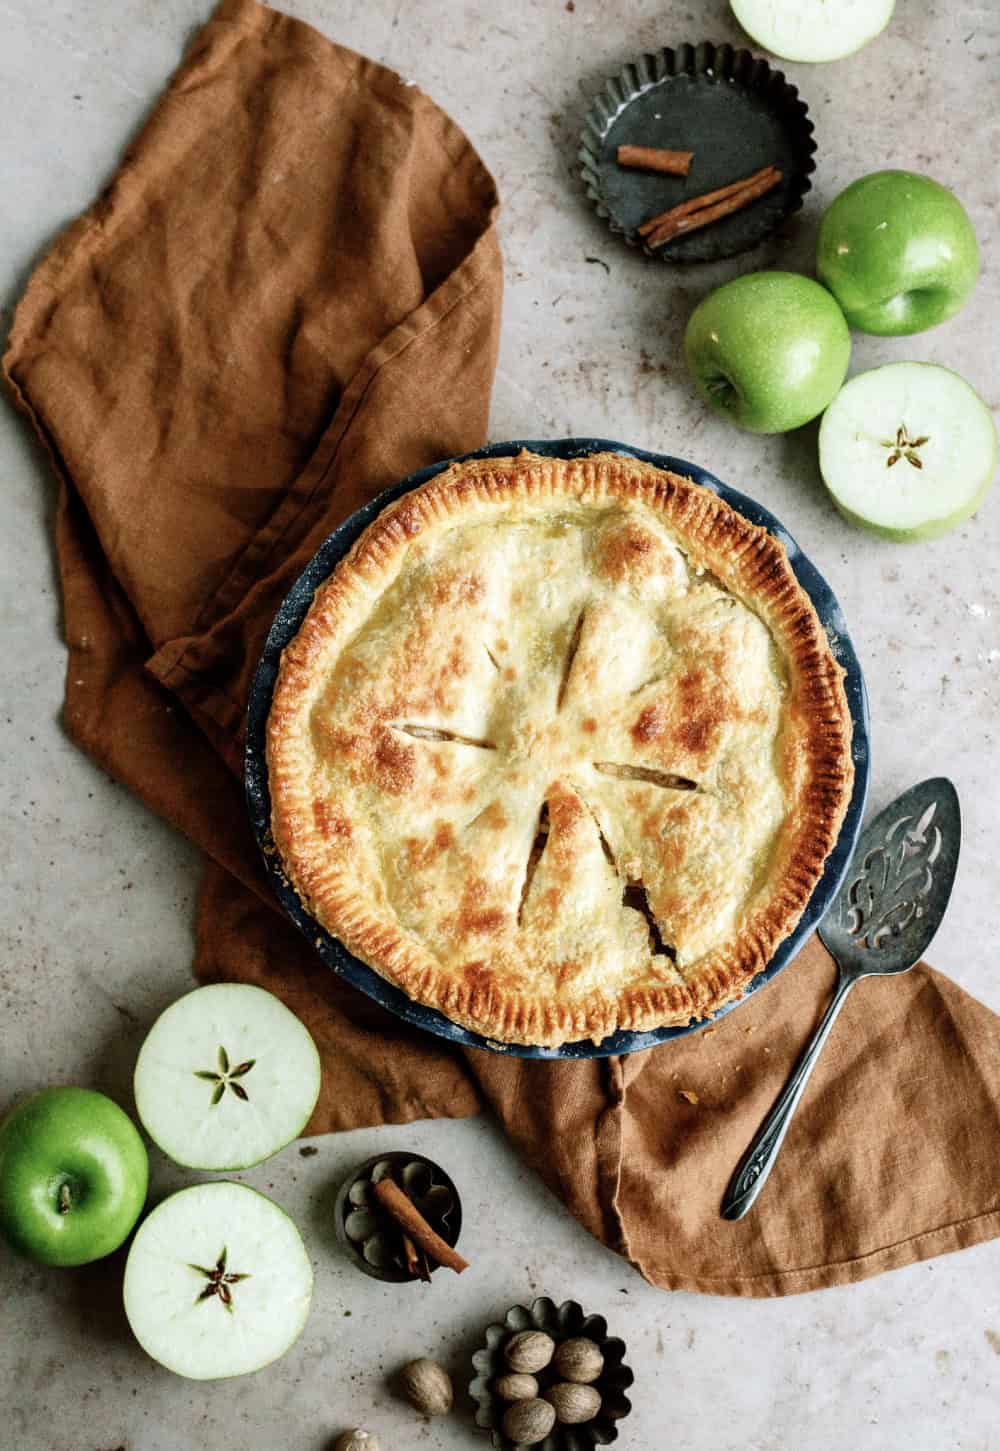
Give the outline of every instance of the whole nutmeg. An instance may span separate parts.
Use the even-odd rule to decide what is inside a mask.
[[[494,1382],[494,1391],[503,1399],[509,1401],[516,1401],[537,1398],[539,1393],[539,1383],[534,1375],[523,1373],[507,1373],[496,1378]]]
[[[334,1444],[333,1451],[379,1451],[379,1445],[376,1437],[371,1433],[363,1429],[358,1428],[341,1433]]]
[[[526,1330],[513,1335],[506,1345],[505,1356],[508,1364],[514,1372],[534,1373],[545,1368],[552,1359],[556,1344],[551,1337],[544,1332]]]
[[[604,1366],[604,1357],[598,1345],[587,1337],[576,1337],[564,1341],[556,1350],[554,1359],[556,1368],[565,1381],[584,1384],[592,1382],[600,1376]]]
[[[453,1389],[450,1377],[440,1365],[426,1357],[412,1361],[404,1366],[400,1374],[401,1384],[407,1398],[417,1411],[426,1416],[446,1415],[453,1405]]]
[[[501,1426],[504,1434],[512,1441],[520,1445],[533,1445],[544,1440],[550,1433],[555,1423],[556,1413],[552,1405],[546,1400],[535,1398],[527,1400],[518,1401],[509,1406],[502,1417]]]
[[[544,1394],[545,1400],[551,1404],[554,1410],[556,1419],[562,1424],[573,1425],[590,1421],[600,1410],[602,1402],[601,1394],[592,1385],[565,1382],[551,1386]]]

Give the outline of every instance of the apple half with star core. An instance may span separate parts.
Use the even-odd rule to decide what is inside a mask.
[[[844,382],[850,355],[850,335],[842,313],[831,294],[816,282],[801,275],[774,270],[743,275],[714,290],[697,306],[688,323],[684,341],[685,360],[702,395],[713,408],[744,429],[760,433],[782,433],[805,424],[822,412]]]
[[[312,1267],[301,1237],[291,1218],[272,1200],[245,1185],[220,1181],[185,1188],[164,1199],[143,1222],[131,1245],[125,1269],[123,1293],[125,1313],[138,1342],[151,1357],[178,1375],[199,1380],[227,1378],[255,1372],[282,1356],[298,1338],[308,1317],[313,1285]]]
[[[835,61],[855,53],[884,30],[893,15],[895,0],[731,0],[731,8],[736,19],[749,36],[764,48],[785,60],[816,63]]]
[[[858,178],[836,197],[822,217],[817,244],[817,276],[835,296],[852,328],[866,333],[889,336],[911,335],[934,327],[958,312],[970,297],[979,273],[979,250],[972,222],[956,195],[929,177],[903,170],[885,170]]]
[[[118,1105],[100,1092],[69,1086],[42,1089],[13,1110],[0,1126],[0,1228],[13,1247],[28,1258],[47,1265],[78,1266],[100,1259],[115,1251],[130,1234],[146,1200],[149,1158],[137,1128]]]
[[[853,522],[898,542],[934,538],[947,532],[975,512],[989,488],[997,463],[997,433],[991,414],[975,390],[957,374],[936,364],[903,362],[870,370],[851,379],[826,411],[819,431],[819,462],[823,480],[842,513]]]
[[[252,985],[221,983],[195,989],[171,1005],[158,1017],[142,1045],[135,1068],[134,1089],[138,1114],[148,1134],[166,1155],[184,1167],[215,1171],[247,1168],[273,1155],[301,1133],[315,1107],[321,1084],[320,1058],[313,1039],[301,1021],[275,995]]]

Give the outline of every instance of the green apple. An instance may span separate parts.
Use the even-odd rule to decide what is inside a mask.
[[[954,372],[934,364],[906,362],[876,368],[850,379],[827,410],[818,433],[821,474],[838,507],[850,520],[898,542],[931,538],[946,532],[976,511],[990,485],[997,462],[997,434],[990,412],[975,390]]]
[[[130,1246],[123,1286],[124,1308],[134,1335],[149,1355],[174,1373],[194,1379],[217,1379],[251,1373],[276,1360],[296,1341],[308,1317],[313,1285],[312,1267],[299,1232],[289,1216],[272,1200],[245,1185],[217,1180],[178,1191],[159,1204],[144,1221]]]
[[[731,8],[739,24],[758,44],[783,59],[806,62],[826,62],[838,60],[855,52],[877,36],[887,25],[893,13],[895,0],[731,0]]]
[[[979,252],[974,229],[965,209],[952,192],[928,177],[902,170],[887,170],[860,177],[838,195],[823,216],[818,235],[817,274],[838,300],[851,327],[872,334],[894,336],[918,333],[939,324],[957,312],[969,298],[979,274]]]
[[[273,994],[252,985],[221,983],[193,990],[168,1007],[153,1025],[140,1050],[133,1080],[139,1119],[155,1143],[179,1165],[204,1170],[233,1170],[248,1167],[276,1153],[303,1130],[317,1101],[321,1083],[321,1064],[314,1041],[302,1022]]]
[[[850,353],[850,336],[844,317],[830,293],[816,282],[798,274],[770,271],[743,275],[714,290],[697,306],[688,323],[684,343],[686,363],[705,399],[741,428],[760,433],[781,433],[800,426],[820,414],[837,392],[846,374]]]
[[[110,1099],[101,1093],[76,1087],[54,1087],[38,1092],[12,1111],[0,1126],[0,1228],[15,1249],[37,1262],[60,1266],[82,1265],[109,1255],[124,1242],[141,1212],[147,1193],[148,1161],[145,1146],[131,1119]]]

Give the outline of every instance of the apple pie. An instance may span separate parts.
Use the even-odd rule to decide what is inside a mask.
[[[501,1043],[548,1045],[699,1020],[741,994],[798,922],[838,835],[852,787],[851,724],[841,669],[781,543],[700,484],[615,453],[571,461],[522,455],[456,464],[381,512],[317,593],[303,625],[284,652],[267,727],[274,840],[287,875],[312,915],[356,956],[412,998]]]

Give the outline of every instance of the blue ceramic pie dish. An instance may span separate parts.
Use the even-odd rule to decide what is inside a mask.
[[[275,616],[253,683],[248,706],[245,763],[245,784],[250,818],[271,887],[287,915],[311,942],[326,964],[339,976],[408,1023],[457,1044],[520,1057],[558,1059],[600,1057],[640,1051],[696,1031],[733,1010],[772,979],[790,962],[831,905],[849,864],[863,819],[870,772],[868,706],[863,676],[838,603],[828,584],[770,511],[690,462],[604,439],[576,438],[551,441],[515,441],[491,445],[465,458],[511,457],[523,449],[545,456],[576,458],[599,452],[618,452],[681,474],[714,491],[740,513],[781,540],[800,584],[807,592],[828,635],[832,651],[846,672],[845,687],[853,725],[854,789],[839,837],[797,927],[779,946],[766,969],[753,979],[744,997],[709,1018],[689,1025],[642,1032],[617,1031],[597,1045],[589,1040],[565,1044],[557,1048],[498,1043],[457,1024],[435,1010],[415,1002],[351,954],[311,916],[284,873],[271,834],[271,810],[265,750],[267,720],[282,651],[299,630],[316,591],[384,507],[441,472],[456,460],[445,460],[418,471],[355,512],[330,534],[294,585]]]

